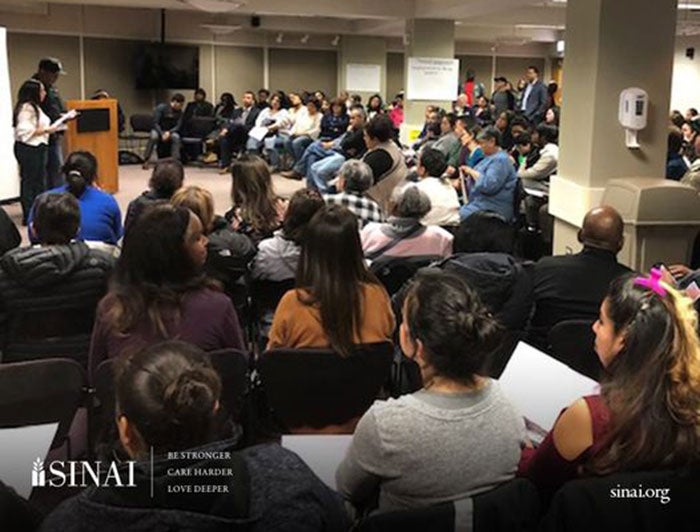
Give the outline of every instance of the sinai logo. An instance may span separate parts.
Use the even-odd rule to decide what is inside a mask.
[[[120,473],[117,462],[109,462],[63,461],[57,460],[50,462],[45,471],[45,464],[41,458],[37,458],[32,465],[31,483],[33,487],[79,487],[83,488],[91,486],[110,487],[135,487],[134,478],[134,468],[135,462],[131,461],[125,462],[128,467]]]

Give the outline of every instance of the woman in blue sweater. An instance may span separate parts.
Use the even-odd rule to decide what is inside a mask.
[[[87,241],[103,242],[107,244],[116,245],[123,234],[121,213],[118,205],[114,197],[93,185],[97,175],[97,161],[92,153],[85,151],[75,151],[68,156],[62,170],[66,181],[65,185],[48,191],[48,193],[57,193],[68,192],[72,194],[79,200],[81,215],[80,229],[78,235],[78,240]],[[33,243],[36,239],[30,226],[30,238]],[[33,210],[30,216],[30,224],[33,217]]]
[[[464,220],[477,211],[492,211],[498,213],[507,221],[511,221],[514,216],[514,197],[517,181],[517,176],[507,154],[499,146],[500,136],[499,131],[492,127],[487,127],[478,134],[477,141],[483,152],[484,158],[474,167],[462,167],[468,179],[467,189],[468,193],[468,202],[460,208],[460,219]]]

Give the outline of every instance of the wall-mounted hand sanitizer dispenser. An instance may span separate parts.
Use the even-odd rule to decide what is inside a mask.
[[[629,88],[622,91],[620,95],[619,108],[619,122],[625,128],[626,136],[626,146],[629,148],[639,148],[640,146],[637,141],[637,131],[646,127],[647,121],[648,97],[647,93],[643,89],[637,88]]]

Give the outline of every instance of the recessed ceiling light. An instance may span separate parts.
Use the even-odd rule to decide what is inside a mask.
[[[197,9],[211,13],[224,13],[234,11],[244,5],[244,2],[232,0],[181,0],[179,1]]]
[[[228,25],[206,24],[200,24],[200,28],[201,27],[210,31],[215,34],[229,34],[233,32],[241,29],[243,27],[240,25]]]

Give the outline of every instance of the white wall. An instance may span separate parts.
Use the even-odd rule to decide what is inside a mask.
[[[700,110],[700,36],[695,36],[691,37],[677,37],[674,55],[674,63],[672,83],[671,102],[671,109],[676,109],[684,113],[690,107],[694,107]],[[695,47],[695,57],[691,60],[685,56],[686,49],[690,47]]]

